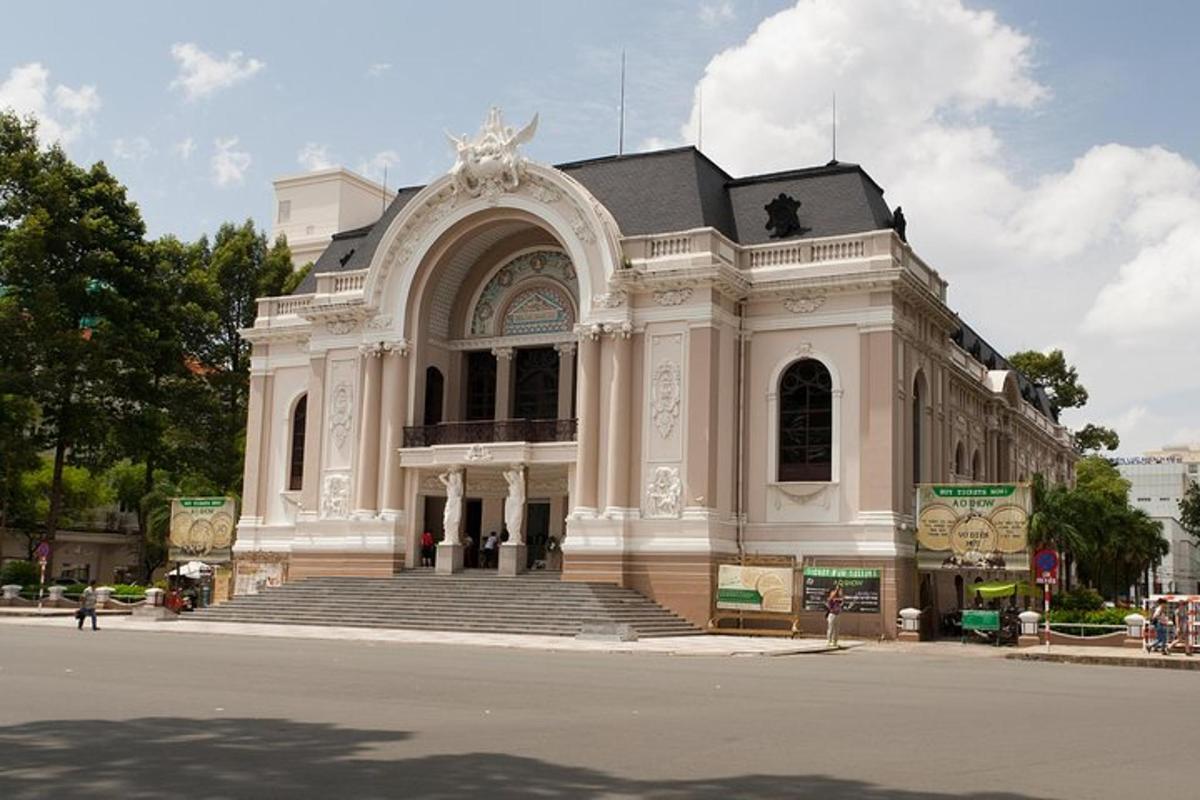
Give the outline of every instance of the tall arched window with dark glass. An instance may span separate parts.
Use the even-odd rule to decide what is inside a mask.
[[[832,477],[833,403],[831,374],[821,362],[811,359],[802,359],[789,366],[780,379],[779,404],[778,482],[807,481],[830,481]]]
[[[303,479],[304,457],[307,407],[307,396],[305,393],[296,403],[292,418],[288,486],[289,491],[297,491],[302,489]]]

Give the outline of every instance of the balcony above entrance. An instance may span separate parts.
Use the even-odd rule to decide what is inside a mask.
[[[577,420],[573,419],[511,419],[438,423],[434,425],[406,427],[404,431],[404,448],[440,445],[509,442],[543,443],[548,442],[573,442],[576,438]]]
[[[575,459],[577,419],[509,419],[448,422],[431,425],[405,427],[404,432],[404,445],[400,452],[402,466],[421,466],[454,464],[521,463],[573,463]]]

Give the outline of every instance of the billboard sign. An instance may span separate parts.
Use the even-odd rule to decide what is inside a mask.
[[[829,591],[839,584],[842,588],[844,602],[843,611],[851,613],[878,613],[881,607],[880,592],[881,570],[877,568],[810,567],[804,568],[804,588],[803,593],[804,611],[823,611]]]
[[[196,560],[208,563],[221,563],[230,561],[236,516],[235,501],[230,497],[203,497],[199,498],[177,498],[172,500],[169,540],[169,560],[174,561],[189,561]]]
[[[718,569],[716,608],[727,610],[756,611],[789,614],[793,613],[793,567],[747,566],[732,564],[721,564]]]
[[[917,541],[918,549],[940,560],[940,567],[973,567],[989,569],[1028,569],[1028,524],[1032,502],[1031,486],[1021,484],[975,485],[941,485],[923,484],[918,487],[918,512]]]

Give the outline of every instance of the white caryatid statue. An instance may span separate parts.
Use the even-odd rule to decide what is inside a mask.
[[[446,502],[443,515],[444,543],[454,545],[460,544],[460,530],[462,518],[462,510],[464,490],[463,481],[463,471],[459,469],[452,469],[437,476],[445,488],[446,492]]]
[[[523,520],[526,502],[526,489],[524,468],[520,466],[515,466],[510,469],[504,470],[503,475],[508,485],[508,494],[506,499],[504,512],[506,525],[510,538],[510,542],[516,544],[524,544]]]

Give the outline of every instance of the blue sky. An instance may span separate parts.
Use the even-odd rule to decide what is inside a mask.
[[[332,162],[377,176],[388,162],[389,185],[423,183],[447,168],[452,158],[442,130],[474,132],[490,104],[500,104],[514,124],[540,111],[542,124],[528,154],[551,164],[615,151],[619,53],[628,51],[627,150],[693,141],[697,84],[704,82],[705,151],[736,174],[820,163],[828,158],[828,95],[839,92],[839,158],[862,163],[906,209],[912,242],[951,282],[951,303],[1000,348],[1065,346],[1093,393],[1085,418],[1119,426],[1129,453],[1177,439],[1200,440],[1200,380],[1192,345],[1200,331],[1200,248],[1200,112],[1194,99],[1200,6],[1194,3],[994,2],[851,0],[772,1],[361,3],[24,3],[7,6],[0,32],[0,100],[39,115],[78,161],[106,160],[138,201],[152,233],[194,238],[226,220],[269,220],[272,178]]]

